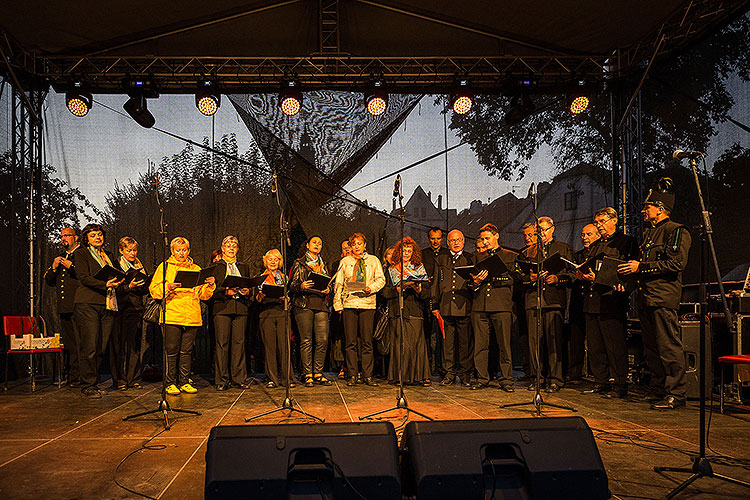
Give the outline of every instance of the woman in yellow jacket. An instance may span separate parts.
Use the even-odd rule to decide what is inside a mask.
[[[198,327],[202,325],[200,300],[208,300],[212,295],[216,287],[214,278],[209,276],[204,283],[193,288],[181,288],[179,283],[174,283],[178,270],[197,271],[202,269],[189,258],[190,248],[189,241],[183,237],[176,237],[170,243],[171,255],[166,262],[166,287],[163,287],[164,276],[163,263],[158,266],[149,287],[149,292],[154,299],[162,300],[163,288],[166,288],[166,302],[163,337],[166,353],[165,382],[167,395],[176,395],[181,392],[194,393],[198,390],[189,383],[192,350]],[[179,356],[179,375],[177,372],[178,358]]]

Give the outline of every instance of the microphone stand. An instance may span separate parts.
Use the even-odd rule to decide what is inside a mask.
[[[693,464],[691,468],[655,466],[654,471],[658,473],[666,471],[687,473],[691,474],[686,480],[667,493],[664,498],[671,499],[695,481],[703,477],[710,477],[749,488],[750,483],[728,476],[713,472],[712,466],[706,455],[706,406],[705,402],[706,380],[706,361],[705,357],[707,301],[706,287],[707,279],[705,266],[706,260],[706,248],[708,244],[723,304],[724,313],[730,332],[735,333],[733,326],[719,269],[715,247],[713,241],[710,214],[706,209],[700,185],[696,164],[696,155],[690,155],[690,164],[693,174],[700,206],[702,219],[701,227],[700,266],[700,281],[699,292],[700,308],[699,375],[700,393],[699,410],[700,414],[699,423],[699,454],[693,460]]]
[[[360,421],[381,414],[401,409],[406,410],[406,415],[408,419],[410,411],[428,420],[433,421],[434,419],[418,411],[411,409],[405,396],[403,383],[404,351],[404,334],[403,315],[404,311],[403,288],[403,258],[401,258],[399,266],[401,278],[401,286],[397,287],[398,291],[399,307],[399,325],[400,331],[399,354],[399,380],[398,384],[399,388],[399,392],[395,406],[362,416],[358,417]],[[396,181],[396,188],[394,191],[394,197],[397,196],[399,201],[400,213],[399,217],[400,221],[400,240],[402,243],[402,255],[403,253],[404,227],[405,225],[405,211],[403,205],[403,198],[400,187],[401,179],[399,174]]]
[[[166,321],[166,274],[167,262],[166,251],[168,244],[168,240],[164,215],[164,209],[160,200],[158,186],[160,182],[157,173],[153,183],[155,190],[156,200],[160,213],[160,234],[163,240],[164,244],[162,248],[162,282],[161,317],[160,326],[163,338],[162,345],[162,361],[163,365],[162,384],[160,395],[160,400],[156,409],[138,413],[126,416],[121,420],[125,421],[142,416],[158,413],[162,414],[164,429],[168,431],[171,427],[169,420],[168,412],[195,415],[202,415],[197,411],[172,408],[169,403],[166,396],[166,381],[167,369],[166,342],[164,337]]]
[[[534,190],[532,193],[532,201],[533,215],[535,220],[537,249],[536,254],[536,262],[537,278],[536,282],[537,302],[535,311],[536,313],[536,328],[535,335],[536,343],[534,355],[536,363],[535,392],[531,402],[506,404],[499,407],[504,408],[519,407],[533,404],[535,408],[537,417],[542,416],[542,407],[546,405],[555,408],[569,410],[574,412],[578,411],[572,407],[545,402],[541,394],[541,373],[542,369],[540,356],[542,332],[542,297],[544,289],[543,284],[543,280],[540,276],[542,269],[544,246],[542,239],[541,231],[537,209],[537,194]]]
[[[284,277],[283,282],[284,318],[284,329],[286,340],[286,346],[287,350],[284,371],[285,369],[286,385],[285,399],[280,407],[245,418],[244,421],[248,422],[255,419],[278,412],[286,410],[290,411],[289,417],[294,411],[322,423],[326,420],[311,414],[310,414],[299,408],[294,407],[295,398],[291,393],[291,384],[293,377],[291,370],[291,349],[290,314],[288,292],[288,283],[286,270],[287,254],[287,244],[289,241],[289,230],[288,225],[284,217],[284,210],[281,204],[279,196],[276,172],[274,170],[273,175],[272,193],[275,195],[275,199],[280,211],[279,228],[280,226],[280,243],[282,255],[281,271]],[[275,365],[272,369],[276,369]]]

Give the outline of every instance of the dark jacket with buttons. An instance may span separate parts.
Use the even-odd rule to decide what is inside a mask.
[[[567,293],[566,288],[570,286],[573,280],[572,274],[566,270],[556,275],[558,276],[558,283],[550,284],[543,283],[542,308],[564,309],[567,302]],[[544,246],[545,250],[544,254],[548,257],[555,253],[559,253],[561,257],[573,261],[574,257],[572,248],[566,243],[553,239]],[[525,290],[525,309],[529,310],[537,308],[537,282],[532,282],[529,275],[524,275],[522,279],[522,284]],[[527,261],[536,262],[536,257],[537,245],[533,245],[523,250],[523,252],[517,257]]]
[[[453,317],[464,317],[470,314],[473,297],[469,284],[458,274],[454,271],[454,267],[474,265],[474,255],[467,252],[462,252],[454,263],[452,254],[440,254],[435,262],[432,283],[432,304],[434,309],[439,309],[442,316]]]
[[[692,239],[687,227],[669,219],[665,219],[654,226],[646,229],[639,253],[638,290],[643,305],[650,306],[677,309],[680,303],[682,288],[682,273],[686,267]]]
[[[246,296],[238,293],[232,295],[228,295],[225,287],[221,286],[223,281],[227,275],[227,263],[223,259],[215,263],[215,269],[214,276],[217,286],[212,297],[213,302],[212,307],[212,313],[215,315],[248,315],[248,304],[252,297],[252,292]],[[241,276],[250,277],[250,269],[248,264],[237,262],[236,265]]]
[[[492,278],[488,277],[477,285],[471,280],[470,287],[474,290],[474,294],[472,304],[472,312],[511,312],[513,308],[513,288],[515,284],[520,277],[516,267],[516,254],[500,247],[496,249],[488,250],[477,257],[476,261],[479,262],[493,255],[498,254],[510,271]]]
[[[75,296],[75,303],[84,303],[105,305],[106,301],[107,290],[106,281],[97,279],[93,276],[103,268],[91,254],[87,246],[79,246],[74,253],[74,260],[77,276],[81,285],[77,288]],[[116,262],[114,256],[109,252],[106,253],[112,263]]]
[[[573,319],[584,317],[583,311],[585,297],[589,294],[591,286],[591,282],[584,280],[574,279],[572,283],[569,306],[570,316]],[[582,249],[576,252],[574,262],[577,264],[581,264],[594,255],[591,251],[595,246],[596,242],[590,246]]]
[[[617,292],[610,286],[591,283],[588,292],[585,296],[584,305],[584,312],[592,314],[615,314],[619,313],[626,314],[628,306],[628,300],[629,292]],[[619,230],[608,237],[602,237],[593,244],[590,256],[601,254],[625,261],[635,259],[638,253],[637,241],[633,237],[626,235]],[[597,260],[596,268],[601,264],[601,260]]]
[[[61,264],[55,270],[51,266],[46,270],[43,277],[47,285],[56,287],[57,295],[57,310],[59,314],[68,314],[73,312],[74,308],[74,300],[76,291],[79,285],[74,264],[71,265],[69,269]],[[73,261],[73,253],[62,252],[58,255]]]

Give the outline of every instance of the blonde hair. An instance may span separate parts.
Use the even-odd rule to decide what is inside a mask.
[[[173,238],[170,243],[170,251],[174,251],[175,246],[179,245],[183,245],[187,246],[188,249],[190,249],[190,243],[188,239],[184,237],[180,236]]]
[[[270,250],[265,253],[262,259],[263,263],[264,266],[268,267],[267,264],[267,259],[272,256],[274,256],[279,260],[280,264],[284,265],[283,264],[283,258],[280,251],[275,248]]]
[[[138,247],[138,242],[133,238],[129,236],[124,236],[119,240],[118,244],[118,248],[121,250],[127,249],[126,248],[131,245],[135,245],[136,247]]]
[[[228,235],[223,239],[221,243],[221,247],[222,247],[226,244],[232,242],[236,243],[239,248],[239,242],[237,237],[232,235]]]

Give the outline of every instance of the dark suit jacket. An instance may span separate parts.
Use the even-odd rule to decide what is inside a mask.
[[[104,305],[106,302],[106,281],[97,280],[94,276],[102,267],[91,254],[87,246],[79,246],[74,253],[74,263],[80,284],[76,291],[74,303],[87,303]],[[116,261],[110,252],[106,252],[112,263],[117,266]]]
[[[143,299],[146,294],[148,294],[148,283],[131,289],[127,285],[123,284],[117,290],[118,311],[123,312],[128,311],[134,313],[141,313],[144,309],[144,303]],[[118,259],[114,267],[120,269],[125,272],[127,272],[128,268],[121,265]],[[148,274],[148,272],[145,268],[140,270],[145,274]]]
[[[437,252],[430,247],[421,250],[422,258],[422,262],[429,277],[433,276],[435,264],[438,256],[442,255],[446,255],[450,256],[450,252],[447,248],[441,247]]]
[[[454,267],[474,265],[474,254],[463,251],[454,264],[452,254],[440,254],[435,263],[432,284],[432,300],[433,308],[438,308],[443,316],[449,316],[465,317],[471,313],[472,291],[466,281],[454,271]]]
[[[470,284],[474,291],[472,306],[472,312],[511,312],[513,308],[513,288],[515,283],[520,276],[516,270],[516,254],[500,247],[496,249],[484,252],[475,259],[479,262],[496,254],[502,259],[509,271],[498,277],[488,278],[481,282],[478,286],[472,282]]]
[[[234,314],[243,315],[248,315],[248,304],[253,295],[252,292],[246,296],[240,294],[230,295],[226,295],[226,288],[222,286],[222,282],[226,276],[227,266],[225,260],[221,260],[216,264],[215,276],[217,287],[212,297],[213,301],[213,308],[212,310],[214,315],[230,315]],[[237,262],[236,264],[241,276],[250,277],[250,269],[248,264]]]
[[[551,285],[543,283],[542,308],[565,308],[567,301],[567,293],[566,288],[571,285],[573,276],[569,271],[563,271],[557,275],[559,282]],[[573,261],[574,257],[572,249],[568,244],[552,239],[545,247],[546,256],[550,256],[557,252],[560,256],[569,260]],[[522,282],[526,292],[525,303],[525,309],[529,310],[537,308],[537,283],[531,281],[529,275],[525,275]],[[537,245],[533,245],[523,250],[523,252],[517,258],[534,262],[536,259]]]
[[[610,287],[592,283],[584,300],[584,313],[613,314],[620,313],[624,316],[627,312],[628,304],[628,292],[616,292]],[[618,231],[608,238],[602,237],[592,245],[591,255],[603,254],[622,260],[631,260],[637,257],[638,250],[636,239]]]
[[[74,300],[76,291],[79,285],[75,269],[75,263],[68,269],[61,265],[53,270],[51,265],[45,272],[44,277],[45,282],[50,286],[55,286],[57,293],[57,309],[59,314],[63,314],[72,313],[74,308]],[[74,255],[66,252],[62,252],[58,255],[72,260]]]

